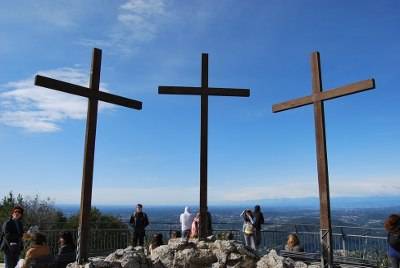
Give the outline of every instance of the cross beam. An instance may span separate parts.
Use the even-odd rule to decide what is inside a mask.
[[[138,110],[142,109],[142,102],[111,94],[105,92],[99,91],[101,63],[101,50],[94,47],[93,53],[90,80],[89,87],[80,86],[38,75],[35,78],[35,85],[89,98],[88,99],[88,107],[86,129],[84,157],[82,181],[81,198],[78,239],[77,262],[82,263],[88,259],[89,224],[91,207],[93,176],[95,144],[98,106],[98,100]]]
[[[208,87],[208,54],[202,53],[201,87],[190,87],[168,86],[159,86],[158,91],[159,94],[172,94],[195,95],[201,95],[201,118],[200,163],[200,218],[199,239],[204,240],[208,234],[207,219],[207,180],[208,158],[208,95],[219,96],[225,96],[248,97],[250,96],[250,89],[213,88]]]
[[[374,79],[366,80],[323,92],[321,77],[320,57],[319,52],[313,52],[311,56],[312,76],[312,95],[273,105],[271,110],[275,113],[299,107],[310,104],[314,104],[314,113],[316,140],[317,163],[318,173],[319,192],[320,204],[320,226],[321,248],[321,267],[333,267],[332,234],[331,222],[330,205],[329,180],[325,128],[324,101],[368,90],[375,88],[375,83]]]

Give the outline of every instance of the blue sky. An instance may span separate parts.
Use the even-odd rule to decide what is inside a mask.
[[[33,86],[33,76],[38,73],[62,80],[87,85],[93,46],[103,49],[101,89],[123,96],[143,101],[143,111],[101,104],[98,120],[93,197],[94,204],[181,204],[198,202],[199,170],[200,99],[196,96],[157,95],[158,85],[200,86],[201,52],[209,53],[209,86],[251,88],[251,98],[209,97],[209,200],[210,204],[255,199],[318,196],[315,153],[313,111],[311,106],[275,114],[271,112],[272,104],[311,94],[310,53],[316,50],[321,53],[322,75],[324,90],[371,78],[376,78],[376,89],[326,102],[325,107],[331,196],[382,196],[399,194],[400,131],[398,78],[400,73],[400,2],[395,0],[381,1],[176,1],[155,0],[83,1],[44,1],[3,1],[0,11],[0,60],[0,154],[1,170],[0,189],[4,194],[11,191],[51,198],[57,203],[79,203],[86,113],[86,99]]]

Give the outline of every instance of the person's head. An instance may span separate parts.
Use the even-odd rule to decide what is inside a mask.
[[[385,220],[384,224],[384,228],[389,232],[400,232],[400,215],[398,214],[392,214]]]
[[[59,234],[59,243],[62,245],[74,245],[73,238],[73,236],[71,232],[67,231],[64,231]]]
[[[42,245],[46,244],[47,240],[46,241],[46,237],[43,233],[37,232],[33,234],[32,235],[32,239],[31,239],[33,243],[33,244],[38,245]]]
[[[287,242],[287,246],[291,249],[296,246],[300,244],[300,242],[298,236],[295,234],[289,234]]]
[[[185,213],[190,213],[190,207],[188,206],[186,206],[184,210]]]
[[[21,206],[14,206],[12,210],[11,211],[11,218],[14,220],[18,220],[22,218],[24,210],[23,209]]]
[[[259,205],[256,205],[254,209],[254,212],[260,212],[261,210]]]
[[[245,221],[247,222],[250,221],[250,218],[253,218],[253,214],[251,210],[247,209],[246,211],[245,209],[245,212],[243,216]]]
[[[163,241],[163,235],[161,233],[157,233],[153,235],[152,242],[153,243],[160,245],[162,245]]]
[[[142,212],[143,207],[142,204],[137,204],[136,208],[136,212]]]
[[[173,238],[180,238],[181,237],[181,233],[178,229],[177,231],[172,231],[170,237]]]

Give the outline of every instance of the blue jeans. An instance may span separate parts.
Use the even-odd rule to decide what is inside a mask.
[[[12,254],[14,253],[7,252],[7,254],[5,251],[4,256],[5,268],[15,268],[18,262],[20,254],[20,252],[16,253]]]

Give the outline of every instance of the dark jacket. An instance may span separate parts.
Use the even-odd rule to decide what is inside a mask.
[[[131,216],[130,221],[130,223],[136,232],[141,233],[145,231],[145,227],[149,225],[148,217],[147,217],[146,213],[142,212],[135,212],[135,214]]]
[[[261,225],[264,224],[264,220],[263,213],[260,211],[255,211],[254,214],[254,221],[255,219],[254,225],[257,231],[261,230]]]
[[[388,244],[394,249],[398,252],[400,253],[400,233],[390,232],[388,234]]]
[[[74,245],[65,245],[60,247],[57,255],[55,256],[56,268],[64,268],[70,263],[75,262],[76,258],[76,250]]]
[[[23,248],[22,235],[23,237],[23,226],[21,221],[17,221],[10,219],[2,225],[2,233],[1,240],[0,249],[5,252],[8,252],[10,248],[10,244],[17,243],[21,251]]]

